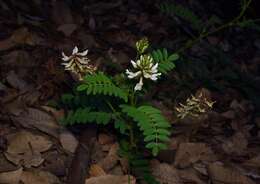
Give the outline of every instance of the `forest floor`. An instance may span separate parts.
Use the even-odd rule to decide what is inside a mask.
[[[145,36],[155,48],[167,48],[173,52],[182,46],[185,40],[190,39],[192,30],[186,22],[177,18],[171,18],[160,12],[155,5],[161,1],[128,1],[124,0],[102,1],[89,0],[88,2],[54,1],[35,0],[31,2],[10,0],[0,2],[0,107],[0,183],[48,184],[67,183],[69,172],[83,172],[70,169],[74,158],[77,153],[76,149],[80,142],[81,127],[66,128],[58,122],[67,112],[63,109],[56,110],[50,105],[59,100],[62,94],[70,92],[75,82],[72,76],[62,66],[61,53],[71,54],[73,47],[78,46],[80,50],[89,49],[89,58],[103,70],[113,74],[126,69],[131,59],[135,58],[135,42]],[[172,124],[173,130],[168,149],[160,153],[158,157],[151,160],[151,171],[161,184],[255,184],[260,183],[260,71],[260,39],[259,32],[250,29],[232,28],[207,37],[203,41],[180,54],[180,61],[176,61],[176,70],[172,71],[167,78],[159,82],[151,92],[150,101],[162,110]],[[118,141],[115,132],[99,127],[89,163],[90,167],[86,172],[85,184],[129,184],[129,169],[125,161],[117,155]],[[193,119],[177,120],[175,107],[193,94],[202,92],[215,103],[212,110],[205,116]],[[210,8],[205,11],[201,2],[193,0],[180,2],[186,7],[199,13],[204,20],[209,16]],[[139,183],[138,178],[134,174],[130,183]],[[224,22],[230,19],[229,15],[220,20]]]

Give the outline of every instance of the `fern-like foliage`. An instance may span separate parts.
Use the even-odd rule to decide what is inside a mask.
[[[124,135],[125,133],[126,135],[126,130],[130,127],[128,127],[126,122],[124,121],[126,120],[121,119],[116,116],[115,115],[114,123],[114,127],[119,130],[120,133]]]
[[[129,164],[129,167],[132,173],[134,173],[138,180],[143,180],[148,184],[159,184],[159,183],[152,174],[150,167],[149,160],[145,159],[142,154],[135,152],[129,149],[129,143],[125,142],[126,141],[121,141],[120,144],[120,148],[118,152],[119,156],[120,156],[127,159]]]
[[[259,32],[260,32],[260,25],[256,23],[259,22],[260,22],[260,20],[257,20],[247,19],[245,20],[244,20],[238,23],[238,27],[239,26],[243,28],[247,28],[255,30]]]
[[[78,109],[74,111],[70,111],[68,114],[61,122],[66,125],[72,125],[77,124],[90,123],[95,122],[95,123],[104,125],[108,124],[113,117],[113,114],[111,113],[105,112],[101,112],[91,111],[91,109],[89,108],[78,108]]]
[[[90,103],[90,100],[93,101],[89,98],[88,100],[87,96],[83,95],[85,96],[78,94],[73,94],[69,93],[67,94],[63,94],[61,98],[61,101],[62,105],[70,109],[72,109],[82,107],[86,107],[86,105]]]
[[[73,110],[73,109],[89,107],[101,110],[101,111],[105,111],[109,108],[105,105],[104,104],[104,100],[110,100],[114,97],[110,97],[101,95],[87,95],[81,93],[81,92],[77,92],[73,94],[66,94],[62,95],[60,103],[66,110]],[[122,101],[119,99],[114,99],[112,100],[116,103]]]
[[[170,131],[169,132],[170,125],[161,113],[161,111],[153,107],[149,106],[142,106],[138,107],[138,108],[127,105],[121,105],[122,111],[132,118],[136,121],[140,129],[143,133],[144,137],[144,141],[146,142],[146,148],[151,149],[154,156],[158,154],[160,150],[165,149],[166,149],[166,146],[165,142],[169,141]]]
[[[75,95],[68,93],[67,94],[63,94],[61,97],[60,104],[61,102],[62,106],[67,107],[65,108],[81,107],[81,104],[79,100],[76,100],[76,99]]]
[[[198,31],[200,31],[203,27],[204,24],[202,20],[189,9],[179,4],[176,4],[172,2],[171,3],[165,2],[159,4],[159,9],[164,13],[169,16],[177,16],[191,24],[192,28]]]
[[[130,167],[132,167],[133,172],[140,173],[142,175],[142,179],[148,183],[149,184],[160,184],[155,178],[152,174],[150,169],[150,165],[148,160],[146,159],[144,159],[135,157],[133,158],[128,162],[130,163]]]
[[[85,76],[84,81],[84,83],[78,86],[77,89],[79,91],[84,91],[88,94],[86,95],[95,95],[100,94],[118,97],[122,99],[126,102],[128,101],[127,94],[125,91],[115,85],[110,78],[107,77],[104,73],[100,72],[98,73]]]
[[[159,63],[158,70],[160,72],[164,74],[165,74],[175,68],[175,66],[174,61],[175,61],[179,58],[178,54],[173,54],[169,55],[167,49],[163,48],[165,49],[159,49],[152,51],[152,53],[151,54],[154,60],[155,61]]]

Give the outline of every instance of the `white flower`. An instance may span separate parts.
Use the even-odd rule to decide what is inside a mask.
[[[62,60],[67,62],[69,63],[62,63],[62,65],[65,65],[65,68],[70,68],[73,63],[73,61],[74,63],[76,59],[80,64],[87,64],[89,63],[89,59],[86,57],[88,53],[88,50],[82,51],[84,52],[80,52],[79,53],[77,45],[76,47],[75,45],[75,48],[74,48],[71,56],[66,56],[63,51],[62,54],[62,58],[63,56]]]
[[[126,70],[127,77],[130,79],[137,78],[139,78],[139,82],[136,85],[134,89],[135,91],[140,90],[142,89],[143,83],[143,78],[149,79],[155,81],[156,81],[161,74],[162,73],[158,73],[158,63],[154,64],[153,62],[153,58],[149,55],[141,55],[139,59],[135,62],[132,60],[131,59],[131,63],[135,70],[136,69],[139,71],[133,72],[129,71],[129,69]]]
[[[134,89],[135,91],[140,90],[142,89],[143,83],[143,78],[141,77],[139,81],[136,85]]]
[[[87,56],[88,52],[88,50],[82,51],[84,52],[79,52],[79,50],[77,46],[75,46],[70,56],[65,55],[64,51],[63,53],[62,51],[62,60],[66,62],[61,64],[65,66],[65,70],[67,70],[71,71],[77,75],[78,75],[79,79],[81,80],[84,74],[85,75],[87,73],[91,73],[95,71],[96,69],[97,68],[89,64],[90,61]]]

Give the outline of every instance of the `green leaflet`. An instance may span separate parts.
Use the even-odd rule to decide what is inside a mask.
[[[135,173],[139,173],[138,174],[139,179],[143,180],[148,184],[159,184],[159,183],[152,174],[150,167],[150,165],[149,160],[143,158],[143,155],[137,152],[133,151],[132,152],[129,148],[129,143],[128,143],[123,140],[123,141],[120,142],[120,148],[118,152],[120,156],[127,159],[131,170]]]
[[[118,128],[121,134],[125,134],[127,129],[128,129],[127,125],[125,121],[120,119],[115,119],[114,126],[117,130]]]
[[[87,95],[94,95],[101,94],[105,95],[114,96],[122,99],[126,102],[128,101],[127,94],[125,91],[118,87],[113,83],[111,79],[109,79],[106,75],[101,72],[98,73],[85,76],[84,81],[85,82],[77,87],[77,91],[85,91]]]
[[[138,123],[138,126],[143,133],[144,137],[144,141],[146,142],[146,148],[151,149],[154,156],[156,156],[159,152],[161,150],[166,148],[166,146],[165,142],[169,141],[170,132],[169,129],[171,127],[169,123],[166,119],[162,116],[161,111],[151,106],[142,106],[138,107],[138,108],[127,105],[121,105],[122,111],[132,118]]]
[[[158,62],[159,66],[158,67],[158,71],[164,74],[165,74],[175,68],[174,60],[175,61],[179,59],[179,55],[177,54],[173,54],[169,55],[167,49],[163,48],[165,49],[159,49],[152,51],[152,53],[151,54],[155,62]]]
[[[177,16],[191,24],[192,28],[198,31],[200,31],[204,26],[204,24],[202,20],[189,9],[179,4],[176,4],[172,2],[170,3],[164,2],[159,5],[159,8],[161,11],[169,16]]]
[[[104,125],[108,124],[111,119],[113,118],[113,114],[112,113],[104,112],[100,112],[90,111],[90,108],[80,108],[74,111],[70,111],[68,114],[62,121],[63,124],[68,125],[80,124],[96,122],[97,124],[101,124]]]

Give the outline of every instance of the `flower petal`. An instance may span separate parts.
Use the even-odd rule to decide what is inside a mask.
[[[63,56],[62,60],[65,61],[69,61],[70,59],[70,57],[66,56],[64,52],[62,52],[62,58]]]
[[[151,74],[145,71],[143,71],[143,76],[148,79],[149,78],[151,78]]]
[[[78,47],[76,45],[73,50],[72,55],[74,55],[78,53]]]
[[[158,63],[156,63],[151,69],[152,74],[153,73],[157,73],[158,69]]]
[[[151,80],[156,81],[158,78],[159,75],[160,77],[161,73],[155,73],[157,74],[152,74],[150,78]]]
[[[153,62],[153,58],[149,55],[148,55],[147,59],[151,64]]]
[[[141,77],[139,81],[136,85],[134,89],[136,91],[141,90],[143,85],[143,78]]]
[[[82,56],[86,56],[88,53],[88,49],[85,50],[85,51],[77,53],[77,55]]]
[[[85,57],[83,58],[77,58],[77,60],[80,64],[85,65],[89,64],[89,59]]]
[[[136,73],[129,71],[127,68],[126,73],[128,76],[126,76],[130,79],[134,78],[140,75],[141,75],[141,71],[135,72]]]
[[[136,62],[137,67],[141,67],[141,59],[138,59]]]
[[[131,63],[135,69],[136,67],[137,69],[137,63],[132,60],[131,59]]]

